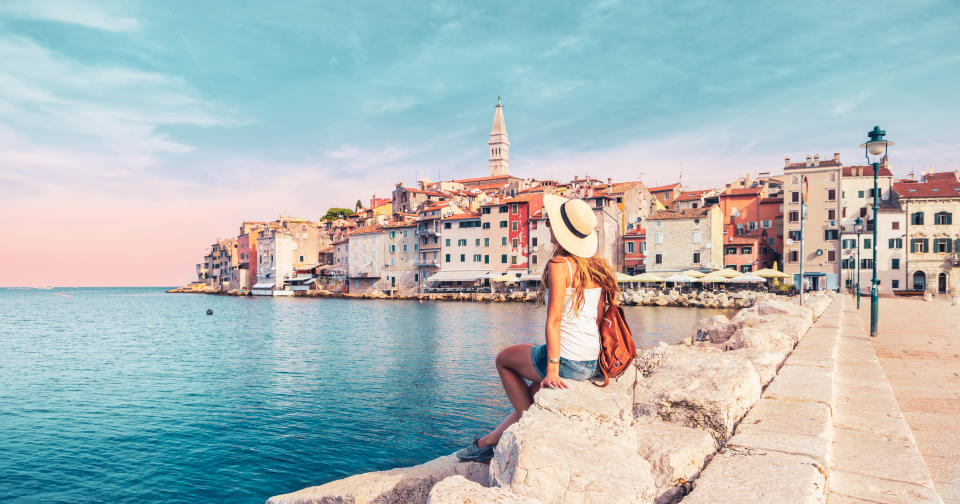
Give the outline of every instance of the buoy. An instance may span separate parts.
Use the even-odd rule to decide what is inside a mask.
[[[211,309],[207,309],[206,313],[207,315],[211,315],[213,314],[213,310]]]

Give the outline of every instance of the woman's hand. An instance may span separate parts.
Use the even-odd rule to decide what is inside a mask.
[[[564,389],[568,388],[564,381],[559,377],[559,369],[549,369],[549,365],[546,377],[542,380],[541,384],[541,388],[545,388]]]

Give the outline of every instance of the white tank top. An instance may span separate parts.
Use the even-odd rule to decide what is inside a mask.
[[[567,286],[560,326],[561,341],[560,356],[569,360],[582,361],[597,360],[600,350],[599,332],[597,318],[597,309],[602,293],[602,287],[584,289],[584,303],[579,312],[575,313],[573,309],[575,300],[575,289]],[[565,261],[567,265],[571,281],[573,277],[569,261]]]

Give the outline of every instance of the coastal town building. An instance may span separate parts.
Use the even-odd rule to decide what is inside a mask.
[[[386,241],[386,259],[384,263],[384,280],[382,290],[386,292],[404,295],[416,294],[419,290],[418,249],[417,223],[412,222],[384,225],[384,230]]]
[[[877,240],[877,258],[876,265],[880,294],[891,295],[898,290],[906,289],[906,250],[903,244],[908,243],[906,239],[906,217],[903,211],[890,201],[883,201],[878,211]],[[871,224],[869,229],[864,218],[858,243],[857,229],[854,222],[843,225],[841,246],[842,254],[841,269],[844,289],[853,290],[857,279],[857,248],[859,243],[859,274],[861,295],[870,295],[872,276],[874,265],[872,246],[873,234],[872,209],[870,210]]]
[[[645,263],[646,231],[641,227],[636,227],[624,234],[624,272],[630,275],[637,275],[646,272]]]
[[[430,190],[411,188],[403,186],[402,183],[397,183],[392,194],[392,210],[396,212],[407,213],[417,213],[422,206],[435,204],[449,201],[450,197],[442,193]]]
[[[784,239],[783,204],[782,192],[774,197],[761,198],[759,206],[759,217],[763,228],[766,232],[766,242],[762,245],[760,253],[760,261],[763,268],[782,267],[783,261],[782,255]],[[771,186],[767,185],[768,191],[771,190]]]
[[[785,158],[784,175],[784,203],[786,240],[784,246],[784,272],[791,275],[793,284],[799,288],[801,284],[801,234],[800,223],[802,193],[806,190],[808,194],[803,236],[803,273],[802,284],[806,290],[839,289],[840,256],[841,166],[839,154],[835,153],[832,159],[821,161],[819,155],[807,156],[805,162],[791,163],[790,158]],[[807,189],[803,184],[804,177],[807,182]]]
[[[442,246],[440,240],[442,236],[441,221],[445,217],[462,212],[461,209],[449,203],[442,203],[422,208],[418,213],[416,234],[418,238],[418,277],[421,289],[425,286],[425,280],[440,270],[442,263],[440,256]]]
[[[718,206],[714,205],[709,207],[676,211],[662,210],[655,213],[647,219],[646,252],[646,272],[678,272],[691,269],[708,271],[723,267],[722,245],[723,241],[723,223],[722,212]]]
[[[509,205],[497,202],[486,203],[480,207],[481,229],[481,250],[484,265],[494,273],[501,274],[506,272],[509,266],[510,245],[509,240]]]
[[[649,192],[654,196],[659,203],[658,209],[664,210],[673,208],[673,204],[676,198],[685,190],[680,182],[670,184],[648,188]]]
[[[508,271],[519,274],[526,273],[528,269],[530,240],[529,239],[530,216],[543,208],[543,194],[531,193],[526,193],[502,202],[502,205],[508,205],[508,212],[507,217],[508,221],[507,236],[509,264]]]
[[[841,191],[842,204],[841,217],[842,226],[850,226],[859,216],[866,224],[868,229],[872,229],[873,225],[873,169],[869,164],[865,166],[842,166]],[[881,166],[878,172],[878,189],[880,201],[889,201],[893,184],[893,176],[890,170],[885,166]]]
[[[705,198],[717,195],[717,191],[712,189],[703,190],[685,191],[676,196],[676,197],[673,201],[672,210],[680,210],[700,208],[705,206]]]
[[[554,252],[554,246],[552,242],[552,236],[548,220],[544,209],[541,207],[530,215],[528,222],[528,237],[529,257],[527,273],[527,278],[540,278],[546,265],[552,257]]]
[[[426,279],[426,284],[432,287],[462,287],[475,286],[477,282],[489,272],[489,263],[485,264],[481,245],[481,223],[480,212],[467,212],[446,216],[440,220],[441,228],[440,270]]]
[[[386,242],[383,227],[376,225],[357,229],[349,234],[347,279],[349,292],[357,294],[378,292],[384,287],[382,277],[386,255]]]
[[[761,218],[761,201],[766,196],[764,186],[742,188],[729,188],[719,195],[719,206],[723,216],[723,256],[724,266],[742,272],[757,271],[772,264],[771,246],[769,246],[769,237],[774,231],[774,221]]]
[[[893,198],[905,215],[906,236],[905,240],[906,262],[904,266],[909,289],[956,295],[960,294],[960,228],[960,182],[955,171],[927,175],[919,182],[898,182],[893,184]]]
[[[642,226],[648,216],[657,210],[657,200],[647,189],[645,185],[640,181],[613,183],[608,178],[608,185],[602,189],[602,193],[607,195],[614,199],[615,203],[621,214],[621,226],[620,231],[621,235],[638,226]]]

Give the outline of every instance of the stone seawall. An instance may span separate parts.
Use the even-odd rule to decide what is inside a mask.
[[[685,292],[675,289],[624,289],[617,298],[624,306],[664,306],[733,309],[752,307],[759,302],[786,298],[770,293],[747,291],[738,292],[692,291]],[[422,293],[406,295],[400,294],[389,295],[381,293],[354,294],[333,292],[324,290],[313,290],[304,292],[303,297],[326,298],[414,300],[435,301],[510,302],[536,302],[536,292],[522,291],[504,293]],[[227,291],[218,291],[210,287],[195,289],[188,287],[179,287],[166,291],[170,293],[188,293],[239,296],[249,296],[248,292],[235,290]]]
[[[363,504],[421,503],[440,504],[486,502],[542,504],[565,503],[676,503],[685,497],[710,499],[710,486],[741,487],[755,477],[744,473],[725,481],[722,469],[733,454],[751,450],[751,440],[729,445],[745,415],[761,416],[768,407],[760,397],[778,374],[797,374],[795,370],[780,367],[811,327],[837,297],[831,292],[805,296],[805,306],[779,300],[763,300],[738,312],[731,320],[719,315],[702,320],[687,344],[660,346],[640,352],[635,366],[605,389],[586,382],[569,382],[568,390],[540,390],[532,407],[505,433],[489,466],[474,463],[462,464],[449,455],[419,466],[365,474],[269,498],[268,504],[344,503]],[[823,479],[798,482],[798,496],[814,496],[788,502],[821,502]],[[756,463],[789,464],[786,453],[769,449],[769,456],[751,459]],[[805,458],[800,465],[821,474],[827,469]],[[791,440],[760,435],[760,442],[789,444]],[[797,408],[798,415],[815,415],[816,404]],[[798,386],[788,377],[777,380],[790,384],[784,394]],[[702,470],[706,476],[705,487],[697,491]],[[758,472],[760,478],[772,475]]]

